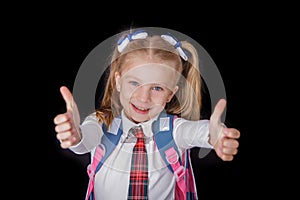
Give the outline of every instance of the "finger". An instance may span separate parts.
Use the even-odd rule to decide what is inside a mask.
[[[69,148],[70,147],[75,144],[74,142],[76,141],[76,137],[72,136],[70,137],[69,137],[66,139],[60,140],[60,146],[65,149]]]
[[[230,139],[226,138],[225,140],[224,138],[223,145],[224,147],[231,148],[238,148],[239,144],[239,142],[238,141],[234,139]]]
[[[72,136],[72,132],[71,131],[67,131],[65,132],[61,132],[56,135],[56,136],[58,140],[63,140],[61,141],[68,139]]]
[[[60,146],[64,149],[66,149],[70,147],[71,145],[72,147],[72,142],[69,140],[64,140],[66,141],[61,141],[61,142]]]
[[[215,119],[220,119],[222,114],[223,114],[224,111],[226,106],[226,100],[224,99],[220,99],[216,105],[213,112],[211,117]]]
[[[73,106],[74,101],[73,96],[69,89],[67,87],[63,86],[60,89],[60,91],[66,103],[67,110],[71,110]]]
[[[57,115],[54,119],[54,124],[57,124],[55,125],[60,124],[66,122],[69,120],[69,116],[66,112],[65,114],[61,114]]]
[[[236,155],[238,151],[236,148],[229,148],[223,147],[222,149],[222,153],[226,155]]]
[[[57,133],[64,132],[71,130],[72,127],[70,123],[68,122],[60,124],[55,127],[55,130]]]
[[[233,155],[227,154],[223,154],[221,157],[222,160],[225,161],[232,161],[234,157]]]
[[[225,128],[224,127],[223,132],[227,137],[237,139],[240,137],[240,131],[234,128]]]

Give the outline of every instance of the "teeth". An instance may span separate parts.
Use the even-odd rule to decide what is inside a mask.
[[[147,108],[137,107],[136,105],[136,107],[140,110],[144,110],[142,111],[147,110],[149,109]]]

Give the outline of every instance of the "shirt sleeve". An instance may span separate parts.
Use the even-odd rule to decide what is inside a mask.
[[[96,113],[94,113],[85,118],[80,127],[82,135],[82,139],[78,144],[71,147],[70,146],[70,150],[77,154],[83,154],[88,153],[94,150],[96,146],[100,143],[101,138],[103,134],[101,123],[99,123],[98,119],[95,114]]]
[[[187,149],[195,147],[212,148],[214,147],[208,142],[209,140],[209,120],[204,120],[192,121],[186,120],[182,118],[176,118],[174,122],[174,128],[173,132],[175,143],[182,149]]]

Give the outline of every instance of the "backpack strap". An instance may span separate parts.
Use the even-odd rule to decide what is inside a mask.
[[[182,153],[182,160],[181,160],[179,151],[173,137],[173,123],[177,116],[171,115],[162,112],[157,121],[153,122],[153,129],[155,141],[160,153],[162,158],[171,172],[173,173],[176,179],[175,195],[175,199],[183,200],[181,199],[193,200],[197,199],[197,195],[196,190],[194,177],[191,166],[190,157],[190,149],[187,150]]]
[[[123,132],[121,120],[121,118],[115,118],[113,122],[110,130],[107,130],[107,129],[104,124],[102,125],[103,135],[101,139],[101,144],[96,147],[94,155],[92,161],[92,163],[88,165],[87,170],[87,172],[89,176],[89,182],[86,196],[85,200],[94,200],[94,179],[96,174],[99,170],[105,161],[109,156],[115,148],[117,145]]]
[[[176,179],[175,198],[178,199],[186,199],[186,187],[184,178],[185,174],[185,170],[182,164],[178,148],[173,138],[173,125],[174,115],[170,115],[165,113],[161,113],[157,121],[153,122],[153,129],[155,141],[160,153],[162,158],[171,172],[173,173]]]
[[[173,120],[174,116],[173,115],[169,115],[165,113],[162,113],[158,118],[158,120],[154,122],[152,127],[153,129],[154,136],[155,142],[158,148],[161,155],[167,166],[172,173],[175,171],[172,166],[169,162],[165,154],[166,151],[168,154],[168,158],[173,159],[170,157],[176,158],[180,165],[182,163],[180,158],[178,155],[179,150],[178,150],[177,146],[174,141],[172,132],[173,130]]]

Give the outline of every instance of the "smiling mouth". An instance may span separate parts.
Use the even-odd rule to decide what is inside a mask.
[[[131,104],[133,108],[136,112],[141,114],[145,114],[149,113],[150,108],[146,108],[137,106],[133,104]]]

